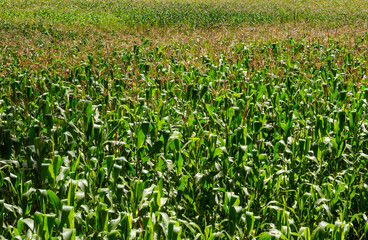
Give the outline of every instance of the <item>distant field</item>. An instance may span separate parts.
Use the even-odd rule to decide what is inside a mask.
[[[38,1],[1,0],[0,5],[0,17],[3,21],[20,22],[24,21],[81,25],[118,28],[127,26],[131,27],[140,26],[150,27],[155,26],[165,27],[170,26],[176,26],[212,27],[225,24],[232,26],[241,24],[280,23],[299,21],[305,21],[311,23],[322,22],[342,24],[347,24],[367,19],[368,5],[367,1],[357,0],[324,1],[320,0],[315,1],[309,0],[274,0],[258,1],[254,0],[238,1],[189,1],[153,1],[149,0],[129,1],[115,1],[111,0],[103,1],[69,1],[44,0]]]
[[[0,239],[223,239],[367,239],[368,232],[368,3],[364,1],[277,1],[178,1],[8,1],[0,0]]]

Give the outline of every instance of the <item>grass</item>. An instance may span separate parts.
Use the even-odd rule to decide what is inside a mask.
[[[367,170],[368,142],[367,19],[363,1],[249,1],[245,2],[229,1],[150,1],[128,2],[79,0],[75,1],[0,1],[0,227],[0,239],[306,239],[366,239],[368,230],[367,217],[368,189]]]

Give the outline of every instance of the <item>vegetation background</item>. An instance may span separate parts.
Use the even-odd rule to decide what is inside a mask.
[[[367,80],[368,2],[360,0],[293,0],[236,1],[232,0],[115,1],[0,0],[0,239],[316,239],[366,239],[368,230],[368,164],[368,91]]]

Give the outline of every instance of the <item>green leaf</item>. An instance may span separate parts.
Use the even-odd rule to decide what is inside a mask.
[[[137,148],[140,149],[142,147],[145,140],[145,135],[142,128],[139,128],[137,138]]]
[[[61,218],[61,222],[59,228],[61,229],[66,224],[67,227],[73,229],[74,227],[74,207],[70,206],[65,206],[65,204],[62,208]]]
[[[307,227],[301,227],[298,233],[298,240],[300,239],[301,240],[311,240],[310,229]]]
[[[47,190],[47,194],[56,211],[57,212],[61,210],[62,210],[62,205],[60,200],[56,194],[51,190]]]
[[[76,229],[72,229],[64,228],[63,230],[62,237],[63,235],[63,240],[76,240]]]
[[[330,224],[326,222],[322,221],[323,222],[320,222],[316,229],[312,232],[311,238],[314,239],[325,239],[327,238],[329,234],[328,229],[329,227],[333,227],[333,224]]]
[[[246,212],[246,231],[245,235],[248,236],[250,236],[251,235],[254,228],[254,223],[255,221],[254,216],[252,212]]]
[[[168,232],[168,239],[176,240],[180,239],[181,231],[181,227],[179,226],[179,222],[178,222],[171,220],[169,221]]]
[[[89,124],[92,118],[92,110],[93,112],[92,106],[92,102],[90,101],[87,106],[86,109],[86,121],[87,119],[86,123]]]
[[[213,154],[213,158],[217,158],[216,157],[221,155],[222,153],[222,149],[220,148],[216,148]]]
[[[75,196],[76,191],[77,187],[78,181],[74,180],[71,180],[69,184],[68,195],[67,201],[67,205],[72,206],[74,206]]]
[[[150,149],[147,155],[147,156],[151,156],[159,152],[163,146],[163,144],[164,146],[163,141],[159,141],[155,143]]]
[[[121,229],[122,239],[128,239],[130,238],[130,234],[132,229],[132,218],[130,214],[126,213],[125,212],[123,218],[122,216],[121,225]]]
[[[271,240],[272,239],[272,235],[271,237],[270,233],[266,232],[262,233],[256,238],[259,240]]]
[[[27,225],[28,228],[32,231],[34,231],[34,220],[30,218],[24,218],[26,219],[21,219],[18,221],[22,222]]]

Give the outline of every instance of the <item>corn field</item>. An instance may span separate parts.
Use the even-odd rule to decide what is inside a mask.
[[[368,239],[368,62],[367,3],[363,1],[288,1],[284,0],[248,1],[177,0],[105,1],[70,0],[66,1],[0,0],[0,239],[220,239]]]

